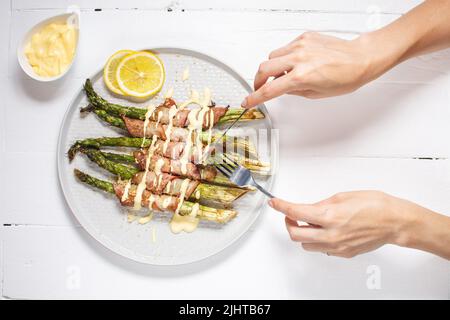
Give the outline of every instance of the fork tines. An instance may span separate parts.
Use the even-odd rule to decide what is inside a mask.
[[[235,169],[239,167],[239,164],[228,156],[222,152],[221,156],[222,160],[220,163],[216,163],[215,165],[218,170],[227,177],[229,178],[233,173]]]

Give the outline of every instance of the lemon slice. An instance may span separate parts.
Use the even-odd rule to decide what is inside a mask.
[[[126,56],[135,52],[131,50],[121,50],[114,53],[108,60],[105,65],[103,72],[103,77],[105,84],[109,90],[117,94],[124,95],[123,91],[120,88],[117,82],[116,78],[116,74],[117,68],[121,60]]]
[[[139,98],[146,98],[155,94],[162,88],[165,80],[165,70],[162,62],[155,54],[145,51],[130,54],[124,57],[120,62],[117,68],[116,77],[119,88],[127,95]]]

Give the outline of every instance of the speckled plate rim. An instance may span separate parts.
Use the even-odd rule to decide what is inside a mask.
[[[136,255],[131,255],[127,249],[117,245],[113,240],[102,236],[89,221],[86,220],[83,214],[78,213],[72,199],[68,194],[69,183],[66,178],[63,172],[63,161],[68,161],[65,149],[65,144],[69,118],[76,110],[75,103],[83,93],[82,85],[69,104],[69,106],[64,115],[60,129],[57,148],[57,164],[59,183],[69,209],[83,228],[89,235],[108,249],[116,254],[134,261],[145,264],[159,266],[169,266],[184,265],[199,262],[219,254],[229,247],[233,245],[247,233],[255,223],[266,206],[264,203],[255,212],[253,218],[234,238],[217,248],[216,252],[210,254],[200,258],[186,259],[172,263],[155,263],[155,261],[149,261],[142,256]],[[232,76],[250,93],[252,89],[243,76],[221,60],[202,52],[185,47],[180,47],[160,46],[162,47],[146,48],[140,50],[148,50],[159,53],[186,54],[201,59],[216,65]],[[278,163],[278,141],[276,141],[276,155],[271,158],[273,168],[272,173],[267,182],[268,190],[272,189],[276,174]],[[269,128],[273,128],[271,118],[265,105],[261,103],[258,107],[266,116]],[[90,77],[91,79],[101,77],[102,68]]]

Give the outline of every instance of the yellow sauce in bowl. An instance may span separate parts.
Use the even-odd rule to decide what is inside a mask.
[[[74,25],[65,23],[50,23],[32,36],[31,39],[25,48],[25,56],[36,74],[43,77],[54,77],[59,75],[66,71],[71,64],[74,57],[77,44],[77,30]]]

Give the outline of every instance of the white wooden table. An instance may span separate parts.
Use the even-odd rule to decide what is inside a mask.
[[[75,67],[63,81],[55,84],[41,84],[27,78],[18,65],[16,57],[17,44],[26,30],[42,19],[65,11],[70,0],[0,0],[0,94],[1,98],[0,133],[0,289],[4,298],[305,298],[429,298],[448,299],[450,292],[450,263],[426,253],[389,246],[349,260],[304,252],[288,239],[282,215],[267,209],[249,234],[227,251],[204,262],[178,268],[152,267],[131,262],[112,253],[94,241],[77,223],[66,205],[57,179],[56,160],[56,143],[64,111],[85,78],[97,70],[111,53],[118,49],[166,46],[191,47],[222,59],[241,72],[251,83],[255,70],[271,50],[289,41],[306,30],[315,30],[347,38],[384,25],[398,17],[421,1],[363,0],[334,1],[330,0],[239,0],[161,0],[147,1],[141,0],[77,1],[82,10],[82,31],[79,55]],[[434,210],[450,214],[450,51],[445,51],[407,62],[361,90],[349,96],[316,101],[293,97],[282,97],[267,104],[280,134],[280,166],[273,194],[295,201],[316,201],[340,191],[359,189],[378,189],[413,200]],[[372,280],[375,275],[380,275],[380,286],[374,286]]]

